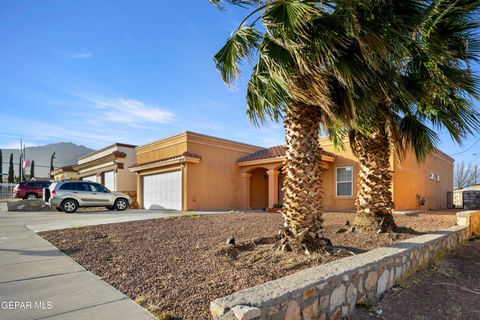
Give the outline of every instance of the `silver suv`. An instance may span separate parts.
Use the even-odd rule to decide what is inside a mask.
[[[101,184],[88,181],[80,181],[64,180],[51,183],[50,188],[45,188],[43,194],[44,201],[50,206],[55,207],[58,211],[62,211],[66,213],[73,213],[80,207],[98,207],[103,206],[110,210],[117,210],[122,211],[128,208],[131,203],[131,199],[128,195],[118,192],[112,192],[102,185]]]

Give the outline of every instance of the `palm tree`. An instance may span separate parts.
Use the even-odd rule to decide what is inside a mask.
[[[18,173],[17,182],[20,183],[20,182],[25,180],[23,174],[22,166],[23,162],[23,158],[22,154],[20,154],[19,159]]]
[[[257,125],[268,119],[276,121],[283,117],[286,136],[286,175],[282,213],[284,220],[278,249],[309,252],[321,249],[330,242],[322,236],[322,211],[319,131],[320,125],[351,121],[359,114],[369,114],[372,108],[377,108],[375,92],[390,83],[383,81],[383,66],[403,50],[396,38],[402,35],[393,26],[404,25],[407,15],[397,15],[399,9],[403,9],[410,5],[414,11],[417,1],[403,1],[400,5],[395,3],[338,1],[322,2],[296,0],[262,1],[232,0],[226,2],[253,8],[215,57],[216,65],[226,83],[233,83],[240,74],[239,64],[243,59],[256,60],[247,88],[247,115]],[[254,26],[261,20],[265,31],[261,31]],[[217,5],[223,4],[220,0],[210,0]],[[387,32],[389,37],[381,38]]]
[[[477,34],[480,2],[475,0],[464,0],[452,3],[448,1],[434,1],[424,8],[424,12],[409,41],[409,55],[405,57],[402,71],[397,78],[392,75],[391,79],[397,82],[400,90],[388,93],[381,103],[381,108],[388,111],[372,122],[367,122],[373,133],[368,136],[354,129],[350,129],[350,146],[362,166],[359,175],[359,188],[356,200],[357,214],[353,225],[358,229],[367,230],[388,230],[396,227],[392,215],[393,203],[391,188],[390,155],[392,146],[399,159],[403,158],[407,150],[413,149],[418,161],[423,161],[434,148],[439,139],[437,133],[429,127],[443,128],[447,130],[452,138],[459,143],[468,135],[479,129],[479,117],[471,98],[479,98],[479,81],[471,72],[469,65],[472,61],[478,61],[480,57],[480,42]]]

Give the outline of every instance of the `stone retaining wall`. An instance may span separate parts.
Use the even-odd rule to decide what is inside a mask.
[[[6,202],[7,208],[6,212],[7,211],[52,211],[56,209],[50,207],[46,205],[44,201],[40,199],[35,199],[27,200],[17,199],[19,200]]]
[[[374,301],[395,284],[413,273],[427,264],[432,258],[440,256],[469,237],[471,233],[472,221],[480,221],[480,212],[470,212],[460,225],[402,241],[387,247],[378,248],[365,253],[335,261],[318,267],[308,269],[289,276],[265,283],[212,301],[210,307],[213,318],[220,320],[247,320],[254,319],[277,320],[340,319],[351,313],[357,304],[366,304]]]
[[[137,192],[135,191],[121,191],[124,193],[128,195],[131,199],[131,204],[129,208],[132,209],[137,209],[139,208],[137,200]]]

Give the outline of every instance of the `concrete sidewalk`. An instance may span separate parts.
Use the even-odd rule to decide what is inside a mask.
[[[16,218],[34,232],[38,232],[54,230],[104,224],[124,222],[163,218],[168,217],[185,215],[198,214],[202,215],[207,214],[218,214],[226,212],[195,212],[177,211],[155,210],[131,209],[123,212],[103,210],[94,211],[90,210],[86,211],[80,210],[73,214],[66,214],[62,212],[52,211],[18,212],[9,212],[4,215]]]
[[[74,320],[108,319],[155,320],[154,316],[131,300],[123,294],[85,269],[27,227],[17,217],[7,213],[0,213],[0,320],[49,319],[70,319]]]

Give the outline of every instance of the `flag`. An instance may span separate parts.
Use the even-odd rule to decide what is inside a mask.
[[[31,160],[24,160],[23,163],[23,168],[26,168],[31,166]]]

